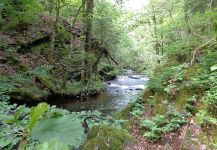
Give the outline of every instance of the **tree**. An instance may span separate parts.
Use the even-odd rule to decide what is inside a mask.
[[[92,72],[92,64],[91,60],[89,60],[88,56],[91,52],[91,48],[92,42],[91,44],[92,32],[92,26],[93,14],[94,4],[94,0],[87,0],[86,5],[85,14],[84,18],[85,17],[84,29],[85,37],[85,42],[84,46],[86,55],[85,64],[85,79],[89,79],[87,78],[89,77],[91,72]]]
[[[55,52],[56,36],[57,36],[58,28],[59,21],[60,17],[60,0],[54,0],[56,1],[51,0],[50,3],[51,3],[51,7],[50,12],[52,19],[51,23],[52,29],[51,43],[50,50],[48,54],[48,59],[50,64],[52,64],[54,62],[55,56],[57,52]],[[52,14],[54,7],[55,9],[55,15],[53,20],[53,16]]]

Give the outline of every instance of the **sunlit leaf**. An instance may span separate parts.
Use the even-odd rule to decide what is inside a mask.
[[[32,138],[41,141],[39,142],[44,142],[50,140],[54,138],[65,144],[70,145],[77,147],[79,146],[81,142],[81,138],[83,134],[83,129],[79,119],[73,119],[69,117],[61,117],[57,118],[51,118],[43,119],[37,123],[37,125],[33,128],[32,137]]]
[[[217,65],[213,65],[215,66],[210,67],[211,72],[212,71],[216,71],[217,69]]]
[[[51,140],[47,142],[45,142],[41,144],[36,147],[36,150],[69,150],[69,147],[66,145],[57,140]]]
[[[31,108],[30,115],[30,120],[28,124],[28,127],[29,131],[32,131],[33,128],[37,122],[43,114],[45,112],[48,110],[48,104],[44,103],[41,103],[39,104],[35,107]]]

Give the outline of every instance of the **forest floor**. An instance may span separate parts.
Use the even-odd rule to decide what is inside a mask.
[[[139,126],[137,123],[133,124],[133,125],[131,129],[131,133],[135,139],[135,145],[130,146],[126,147],[126,150],[207,150],[207,146],[201,143],[197,139],[200,134],[203,130],[194,122],[192,118],[189,118],[189,119],[188,123],[180,127],[177,131],[163,135],[161,139],[155,142],[153,142],[142,136],[142,135],[139,130]],[[149,110],[144,113],[144,118],[149,118],[153,115],[151,115],[151,110]]]

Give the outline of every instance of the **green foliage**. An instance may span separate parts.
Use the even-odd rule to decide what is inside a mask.
[[[217,65],[213,65],[215,66],[210,67],[211,72],[212,71],[216,71],[217,69]]]
[[[142,102],[142,98],[140,97],[138,97],[136,101],[135,101],[131,107],[131,109],[130,113],[134,118],[138,118],[142,116],[144,112],[143,103]]]
[[[184,65],[174,66],[167,67],[165,68],[161,71],[159,71],[155,74],[153,74],[150,78],[150,82],[149,80],[148,86],[149,88],[155,91],[165,91],[169,93],[171,93],[174,88],[177,89],[176,83],[184,80],[184,70],[182,70],[186,67],[185,64]]]
[[[209,123],[214,124],[216,124],[217,123],[217,119],[208,113],[207,110],[201,110],[196,114],[195,119],[197,122],[197,123],[201,125]]]
[[[104,117],[101,113],[97,111],[91,112],[69,112],[65,110],[55,108],[54,106],[49,106],[44,103],[38,104],[37,106],[30,109],[24,106],[10,105],[8,103],[2,102],[0,105],[0,122],[1,126],[0,131],[0,149],[13,149],[18,146],[21,149],[38,149],[42,148],[49,149],[57,147],[67,148],[67,146],[78,148],[84,140],[83,136],[84,132],[82,125],[85,119],[89,129],[90,128],[100,125],[105,125],[113,128],[117,131],[121,131],[127,132],[122,129],[126,122],[125,120],[116,120],[111,117]],[[56,144],[51,145],[55,140]]]
[[[99,67],[98,72],[104,79],[105,80],[113,80],[115,77],[116,79],[117,73],[116,69],[112,66],[108,64],[103,64]]]
[[[17,27],[18,26],[16,25],[28,23],[27,24],[31,23],[36,20],[41,10],[41,6],[39,2],[36,0],[31,1],[25,0],[19,0],[15,1],[11,0],[2,0],[0,4],[0,8],[2,11],[0,18],[0,24],[5,26],[1,27],[6,30]]]
[[[210,68],[217,64],[217,59],[216,61],[217,56],[217,52],[213,51],[215,52],[212,51],[208,51],[207,54],[200,58],[199,59],[200,64],[202,65],[204,69],[205,69],[209,72],[210,72]]]
[[[32,134],[32,138],[41,142],[45,142],[50,140],[52,139],[56,139],[62,143],[73,146],[78,147],[81,143],[82,140],[81,139],[83,133],[83,129],[79,119],[75,119],[68,117],[58,117],[56,118],[45,118],[39,121],[37,125],[34,128]]]
[[[94,74],[92,74],[88,80],[87,84],[81,81],[67,82],[65,87],[64,87],[58,91],[57,90],[57,94],[69,96],[80,96],[81,98],[95,93],[100,92],[104,89],[104,85],[102,81],[98,75]]]
[[[36,147],[36,150],[70,150],[68,146],[55,139],[53,140],[51,140],[47,142],[45,142],[41,144]]]
[[[146,119],[141,122],[140,127],[142,129],[148,130],[142,135],[145,137],[149,138],[150,140],[154,140],[159,139],[161,134],[163,133],[162,126],[163,125],[166,123],[166,119],[165,117],[161,115],[158,115],[154,117],[149,120],[150,119]]]
[[[25,108],[22,106],[18,107],[17,105],[9,105],[5,102],[1,102],[0,105],[0,121],[1,125],[0,134],[0,149],[5,149],[3,148],[9,149],[9,150],[14,148],[17,144],[18,143],[22,140],[23,132],[25,129],[25,125],[27,125],[28,119],[26,116],[29,112],[29,109],[27,108],[23,109]]]
[[[11,82],[10,79],[5,76],[1,75],[0,76],[0,84],[1,82],[0,87],[0,101],[7,101],[11,98],[8,96],[8,93],[12,91],[15,87],[14,83]]]
[[[48,105],[45,103],[41,103],[35,107],[31,108],[30,113],[30,119],[28,124],[28,128],[30,132],[31,132],[33,128],[36,124],[37,122],[43,114],[45,112],[48,110]]]
[[[203,101],[204,103],[216,106],[217,104],[217,86],[212,88],[210,88],[212,89],[208,91],[206,96],[202,99],[202,103]]]
[[[143,136],[146,137],[151,140],[154,141],[159,140],[157,139],[161,138],[162,134],[173,131],[177,129],[184,123],[185,123],[185,115],[182,114],[176,111],[171,108],[169,108],[168,112],[164,115],[157,115],[149,119],[145,119],[141,121],[140,126],[140,130],[145,132],[144,133]]]
[[[187,104],[185,106],[186,111],[190,113],[193,113],[194,109],[195,111],[195,106],[194,106],[196,102],[196,97],[194,96],[192,97],[187,100]]]
[[[37,139],[39,139],[39,143],[41,141],[45,142],[49,141],[55,137],[62,141],[65,136],[65,140],[62,142],[66,142],[67,145],[79,146],[79,141],[81,141],[80,137],[81,137],[83,133],[82,126],[79,119],[79,115],[72,114],[68,113],[64,113],[64,111],[51,107],[50,109],[47,104],[43,103],[40,104],[30,110],[26,107],[22,106],[16,108],[16,105],[9,105],[6,103],[1,103],[0,108],[1,106],[0,124],[1,122],[0,139],[0,148],[12,149],[16,146],[23,148],[27,148],[32,146],[34,147],[38,144]],[[48,145],[44,144],[40,146],[46,147]],[[32,140],[31,135],[36,140]],[[43,130],[47,128],[49,130]],[[56,146],[58,145],[53,145]]]

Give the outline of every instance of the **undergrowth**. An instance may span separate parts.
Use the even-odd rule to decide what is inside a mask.
[[[66,110],[59,109],[53,106],[49,106],[49,105],[45,103],[41,103],[34,107],[28,108],[24,106],[10,105],[3,101],[0,105],[0,123],[1,127],[0,134],[0,149],[6,149],[10,150],[18,148],[22,150],[25,149],[31,150],[41,146],[46,143],[48,144],[51,141],[56,140],[61,143],[67,147],[71,147],[70,149],[76,148],[80,147],[85,139],[83,136],[91,127],[102,125],[109,126],[118,130],[123,130],[122,127],[125,121],[126,120],[116,120],[111,117],[103,117],[101,113],[97,111],[81,112],[69,112]]]

